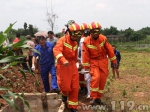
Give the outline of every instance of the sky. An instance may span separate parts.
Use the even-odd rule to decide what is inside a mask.
[[[149,26],[150,28],[150,0],[0,0],[0,12],[1,10],[0,19],[0,31],[4,31],[9,25],[11,23],[17,22],[13,27],[14,29],[23,28],[24,22],[28,23],[26,24],[31,24],[35,27],[42,31],[47,31],[51,30],[49,25],[47,21],[47,15],[46,17],[47,8],[49,12],[51,12],[51,8],[53,9],[53,13],[59,17],[55,19],[54,29],[54,33],[62,32],[62,28],[65,28],[65,24],[70,20],[74,20],[75,22],[79,24],[86,23],[90,24],[92,22],[99,22],[103,29],[104,28],[110,28],[110,26],[118,27],[116,28],[119,30],[124,30],[130,27],[136,31],[140,29]]]

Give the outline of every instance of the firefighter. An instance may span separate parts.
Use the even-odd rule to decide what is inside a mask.
[[[108,56],[113,64],[114,64],[114,67],[116,67],[116,57],[113,50],[112,46],[108,43],[107,39],[104,35],[100,34],[101,25],[100,24],[96,22],[93,22],[89,25],[90,29],[90,36],[86,37],[83,43],[83,48],[82,52],[83,56],[83,65],[85,69],[85,71],[89,70],[91,75],[90,92],[91,92],[90,97],[91,99],[90,104],[95,105],[93,104],[97,104],[102,105],[103,104],[101,100],[105,85],[108,75],[108,61],[107,54]]]
[[[85,72],[83,68],[82,68],[80,72],[81,72],[79,76],[80,88],[80,93],[88,94],[87,95],[87,99],[90,98],[90,85],[91,75],[90,74]],[[82,45],[85,38],[90,35],[89,25],[85,23],[84,22],[81,26],[83,30],[83,35],[81,39],[80,38],[79,46],[79,50],[78,57],[79,61],[81,61],[80,65],[81,64],[82,66]]]
[[[79,77],[78,70],[76,65],[77,59],[77,51],[78,45],[77,47],[77,42],[76,42],[79,37],[81,37],[82,33],[81,28],[77,23],[73,23],[73,24],[68,26],[68,28],[67,32],[64,36],[59,39],[55,46],[53,50],[55,58],[56,58],[57,62],[57,79],[62,95],[62,101],[63,101],[65,105],[67,105],[71,112],[77,112],[78,101],[78,97],[79,81]]]

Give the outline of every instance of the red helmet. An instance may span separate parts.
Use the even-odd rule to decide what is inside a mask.
[[[90,29],[102,28],[100,24],[97,22],[92,22],[89,26]]]
[[[76,23],[73,23],[73,24],[69,26],[70,33],[71,32],[78,31],[82,30],[82,27]]]
[[[89,25],[85,23],[84,23],[81,25],[82,29],[83,30],[84,30],[89,28]]]

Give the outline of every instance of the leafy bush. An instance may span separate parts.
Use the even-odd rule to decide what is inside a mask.
[[[20,59],[25,57],[23,56],[14,56],[13,49],[16,48],[32,48],[26,44],[27,41],[26,40],[22,40],[14,44],[9,44],[8,46],[4,47],[3,44],[6,39],[6,36],[5,38],[4,34],[8,34],[11,29],[16,22],[12,24],[6,29],[6,31],[5,32],[0,34],[0,64],[4,64],[5,62],[5,66],[0,68],[2,69],[0,70],[4,70],[11,66],[15,66],[19,63],[21,62],[16,60]],[[10,105],[17,110],[19,110],[15,103],[15,98],[18,97],[26,104],[29,109],[30,112],[30,106],[27,101],[23,98],[23,93],[21,94],[11,92],[11,90],[7,87],[0,87],[0,91],[6,91],[6,94],[2,95],[1,97]],[[26,82],[26,75],[23,70],[20,69],[20,71],[23,76]],[[8,80],[7,79],[3,74],[0,74],[0,79]],[[36,78],[34,74],[34,73],[31,72],[31,69],[30,71],[31,75],[35,77]],[[36,52],[38,51],[32,50]],[[37,80],[36,80],[37,82],[39,81]]]

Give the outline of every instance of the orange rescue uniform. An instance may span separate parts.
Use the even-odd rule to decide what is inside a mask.
[[[104,90],[105,85],[108,75],[108,61],[107,54],[108,56],[112,62],[112,63],[116,63],[116,57],[113,50],[111,45],[108,43],[107,39],[104,35],[100,34],[97,40],[92,39],[92,37],[90,36],[86,37],[83,43],[83,48],[82,52],[83,58],[83,64],[84,68],[90,68],[90,73],[92,78],[90,86],[91,95],[89,96],[93,99],[100,99]]]
[[[64,96],[68,96],[68,107],[71,108],[77,108],[78,104],[78,97],[79,81],[79,77],[78,70],[76,66],[77,58],[77,47],[78,49],[77,43],[76,41],[72,41],[69,34],[67,34],[59,39],[53,50],[55,58],[57,59],[57,80],[61,91]],[[69,62],[69,66],[66,66],[62,63],[66,62],[67,61]]]
[[[80,89],[82,87],[86,87],[86,83],[84,78],[84,74],[79,74],[79,81]]]

